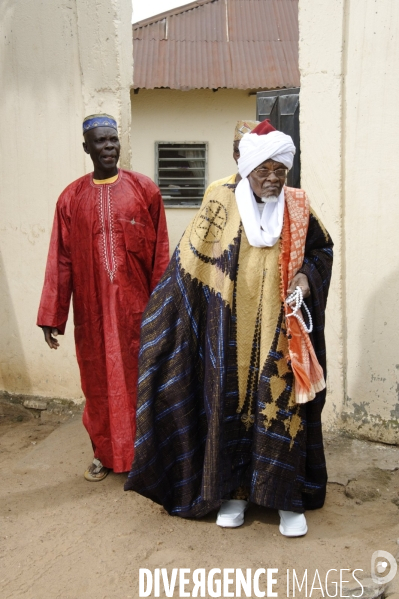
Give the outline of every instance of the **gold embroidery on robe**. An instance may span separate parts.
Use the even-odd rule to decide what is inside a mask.
[[[236,292],[235,303],[236,314],[237,342],[238,396],[237,412],[242,414],[241,419],[247,429],[255,422],[256,400],[260,378],[265,368],[271,372],[269,399],[260,413],[264,418],[265,429],[270,428],[275,420],[281,420],[291,440],[291,447],[302,426],[300,417],[295,413],[290,416],[284,415],[284,411],[296,412],[295,407],[294,381],[291,368],[288,364],[288,345],[280,295],[280,278],[279,267],[280,241],[272,247],[257,248],[250,245],[242,227],[233,191],[226,187],[218,187],[203,204],[180,242],[180,259],[182,268],[188,272],[195,272],[199,281],[221,296],[226,303],[233,307],[233,293]],[[234,283],[217,261],[230,251],[232,240],[240,238],[237,279]],[[278,325],[281,330],[276,339]]]

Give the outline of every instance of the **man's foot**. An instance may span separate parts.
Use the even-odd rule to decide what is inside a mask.
[[[110,470],[102,465],[101,461],[96,458],[94,458],[92,463],[84,473],[84,477],[87,481],[94,482],[98,482],[104,479],[108,474]]]
[[[307,533],[308,529],[305,516],[304,514],[288,511],[279,510],[280,519],[280,523],[279,528],[281,534],[287,537],[296,537],[303,536]]]
[[[219,526],[232,528],[241,526],[244,522],[244,514],[246,510],[248,505],[248,501],[242,500],[228,500],[223,503],[218,513],[216,524]]]

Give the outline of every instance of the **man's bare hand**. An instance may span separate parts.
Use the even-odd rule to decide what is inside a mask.
[[[308,279],[306,275],[302,273],[297,273],[292,280],[287,291],[289,295],[294,292],[296,287],[298,286],[302,289],[303,297],[304,298],[310,297],[310,291]]]
[[[48,345],[51,349],[56,349],[59,347],[59,343],[57,339],[55,338],[58,334],[59,332],[57,328],[55,328],[47,326],[42,326],[43,331],[45,340]]]

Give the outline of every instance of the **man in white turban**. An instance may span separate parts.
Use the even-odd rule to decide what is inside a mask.
[[[321,425],[321,413],[325,399],[326,356],[324,338],[324,316],[332,266],[332,240],[311,209],[305,191],[285,186],[287,170],[292,166],[295,148],[290,137],[275,130],[267,120],[242,137],[238,163],[241,182],[216,187],[207,197],[183,236],[162,279],[151,297],[142,321],[135,459],[125,486],[163,505],[170,514],[185,517],[200,517],[219,507],[216,524],[222,527],[236,527],[243,524],[245,510],[253,503],[280,511],[280,533],[289,537],[302,536],[308,531],[304,511],[323,507],[327,479]]]

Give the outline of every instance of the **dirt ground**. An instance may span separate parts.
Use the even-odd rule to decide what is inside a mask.
[[[110,474],[102,483],[87,483],[82,475],[92,456],[90,443],[79,414],[71,414],[66,422],[58,424],[57,418],[36,419],[21,406],[0,412],[1,525],[0,530],[0,599],[135,599],[139,597],[139,568],[190,568],[242,568],[278,568],[276,591],[279,597],[287,597],[285,571],[294,569],[301,579],[306,568],[311,581],[317,568],[322,580],[328,569],[344,569],[344,581],[351,577],[351,570],[364,569],[363,576],[369,575],[371,555],[378,549],[397,555],[399,530],[399,449],[330,435],[326,446],[330,478],[326,504],[322,510],[307,513],[309,532],[304,538],[286,539],[279,534],[277,512],[253,506],[248,510],[244,526],[238,529],[221,529],[215,525],[215,513],[199,521],[190,521],[168,516],[161,507],[136,494],[123,492],[124,475]],[[318,599],[326,595],[323,588],[306,595]],[[396,579],[387,594],[395,592]],[[303,589],[294,596],[306,597]]]

